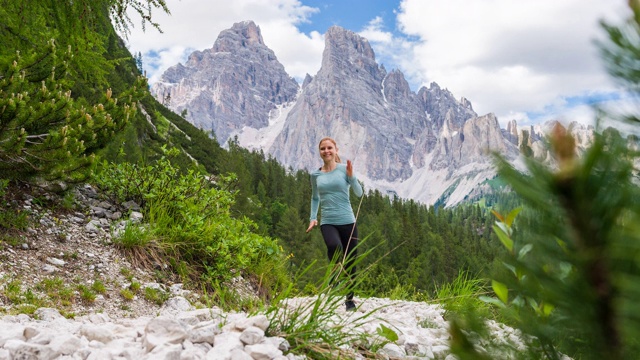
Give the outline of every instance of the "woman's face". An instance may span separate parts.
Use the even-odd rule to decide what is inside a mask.
[[[319,147],[320,153],[321,158],[326,162],[330,161],[335,160],[335,156],[337,152],[337,149],[334,144],[331,140],[325,140],[321,142]]]

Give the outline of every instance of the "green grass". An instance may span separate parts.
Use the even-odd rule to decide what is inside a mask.
[[[96,298],[96,293],[89,287],[85,285],[78,285],[78,290],[80,294],[80,298],[86,303],[91,303],[95,302]]]
[[[132,279],[133,276],[130,269],[123,267],[121,268],[120,269],[120,274],[127,278],[128,279]]]
[[[1,234],[0,232],[0,243],[1,243],[14,247],[16,247],[23,243],[23,241],[19,236],[10,234],[9,233]]]
[[[145,287],[143,293],[145,299],[160,306],[166,301],[169,299],[170,295],[168,292],[165,292],[159,289],[149,287]]]
[[[135,297],[135,293],[131,290],[128,288],[124,288],[120,290],[120,294],[124,299],[128,301],[132,301]]]
[[[378,332],[379,337],[371,337],[363,331],[359,331],[368,321],[374,317],[379,308],[365,313],[358,311],[338,316],[338,309],[344,309],[345,295],[356,290],[360,281],[332,280],[341,278],[341,267],[331,263],[325,270],[323,278],[314,288],[318,290],[318,295],[310,297],[304,297],[294,288],[295,280],[272,301],[265,312],[271,323],[266,335],[283,337],[290,343],[292,352],[296,354],[303,354],[312,359],[334,359],[341,358],[348,359],[357,357],[359,352],[361,356],[373,358],[378,349],[397,338],[397,334],[387,327],[381,327]],[[318,264],[312,263],[295,276],[300,277]],[[356,265],[371,252],[368,251],[355,261]],[[362,344],[356,350],[352,344]]]
[[[74,210],[76,208],[75,201],[75,196],[73,192],[71,191],[67,191],[64,195],[60,202],[60,206],[64,209],[68,211]]]
[[[139,224],[127,223],[123,231],[113,240],[114,244],[120,247],[127,249],[132,249],[138,247],[145,247],[151,240],[151,235],[144,227]]]
[[[0,287],[3,291],[0,295],[5,297],[7,303],[11,305],[10,313],[18,313],[22,311],[33,312],[32,308],[49,307],[58,309],[60,313],[67,317],[72,317],[76,315],[72,310],[73,306],[79,302],[89,305],[95,302],[98,294],[106,294],[107,290],[104,284],[101,280],[97,279],[89,286],[83,284],[84,279],[77,277],[70,281],[68,281],[58,276],[44,278],[30,288],[25,285],[21,279],[11,279],[7,277],[0,278]]]
[[[92,283],[91,288],[95,293],[100,294],[105,294],[107,291],[105,284],[101,281],[100,280],[96,280]]]
[[[25,230],[29,223],[29,212],[24,210],[19,209],[15,209],[8,206],[2,206],[4,207],[3,211],[0,211],[0,229],[8,229]]]
[[[469,273],[464,271],[460,271],[457,277],[450,283],[445,284],[436,288],[436,297],[434,301],[442,305],[445,311],[445,316],[449,314],[462,314],[472,310],[484,317],[492,317],[491,305],[479,299],[481,295],[489,294],[490,292],[486,285],[484,280],[471,277]]]
[[[131,281],[131,285],[130,283],[129,288],[133,292],[137,294],[141,287],[141,284],[139,282],[135,281]]]

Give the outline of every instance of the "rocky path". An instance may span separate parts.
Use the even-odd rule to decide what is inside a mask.
[[[266,359],[307,359],[304,355],[298,354],[284,338],[264,336],[271,323],[264,314],[226,313],[217,308],[194,309],[184,297],[174,297],[167,301],[155,316],[144,316],[136,318],[112,318],[105,314],[92,314],[70,319],[61,316],[57,310],[44,308],[38,309],[33,316],[21,315],[3,317],[0,321],[0,360],[9,359],[227,359],[235,360]],[[388,343],[377,350],[376,359],[455,359],[450,353],[448,327],[439,306],[423,303],[371,298],[359,300],[358,310],[351,313],[338,308],[333,316],[336,322],[358,323],[357,331],[369,333],[371,341],[384,341],[381,337],[375,335],[381,323],[398,333],[398,341]],[[504,339],[515,346],[520,346],[520,339],[512,329],[491,323],[492,330],[498,339]],[[288,303],[290,307],[301,306],[313,298],[295,298]],[[375,309],[379,309],[363,321],[361,317]],[[365,358],[352,348],[353,358]]]

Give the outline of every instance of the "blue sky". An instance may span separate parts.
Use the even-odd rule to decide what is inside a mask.
[[[331,25],[337,25],[352,30],[365,28],[371,20],[377,17],[381,18],[385,24],[394,24],[395,13],[399,2],[395,1],[375,0],[354,0],[332,1],[315,0],[311,1],[302,1],[305,5],[319,9],[310,15],[307,22],[302,23],[297,27],[304,33],[309,34],[313,31],[318,31],[324,33]],[[394,30],[392,26],[387,30]]]
[[[151,82],[156,82],[168,67],[184,62],[191,51],[211,48],[219,33],[237,22],[252,20],[260,27],[266,45],[272,49],[289,74],[301,81],[306,74],[315,75],[320,67],[324,42],[323,35],[330,26],[337,25],[353,31],[368,39],[376,54],[376,60],[388,70],[397,69],[402,71],[414,91],[433,82],[449,90],[458,98],[464,97],[470,100],[477,114],[495,113],[502,124],[514,119],[523,125],[556,119],[589,123],[592,118],[591,104],[621,97],[605,70],[592,41],[604,35],[597,22],[602,19],[616,23],[628,15],[627,0],[349,0],[322,1],[316,0],[166,0],[171,16],[154,12],[154,18],[165,31],[161,34],[151,28],[144,32],[135,27],[127,40],[130,51],[143,53],[143,63]]]

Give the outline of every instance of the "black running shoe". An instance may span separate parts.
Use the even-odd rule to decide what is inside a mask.
[[[348,300],[345,302],[346,310],[347,311],[355,311],[356,307],[356,306],[353,300]]]

